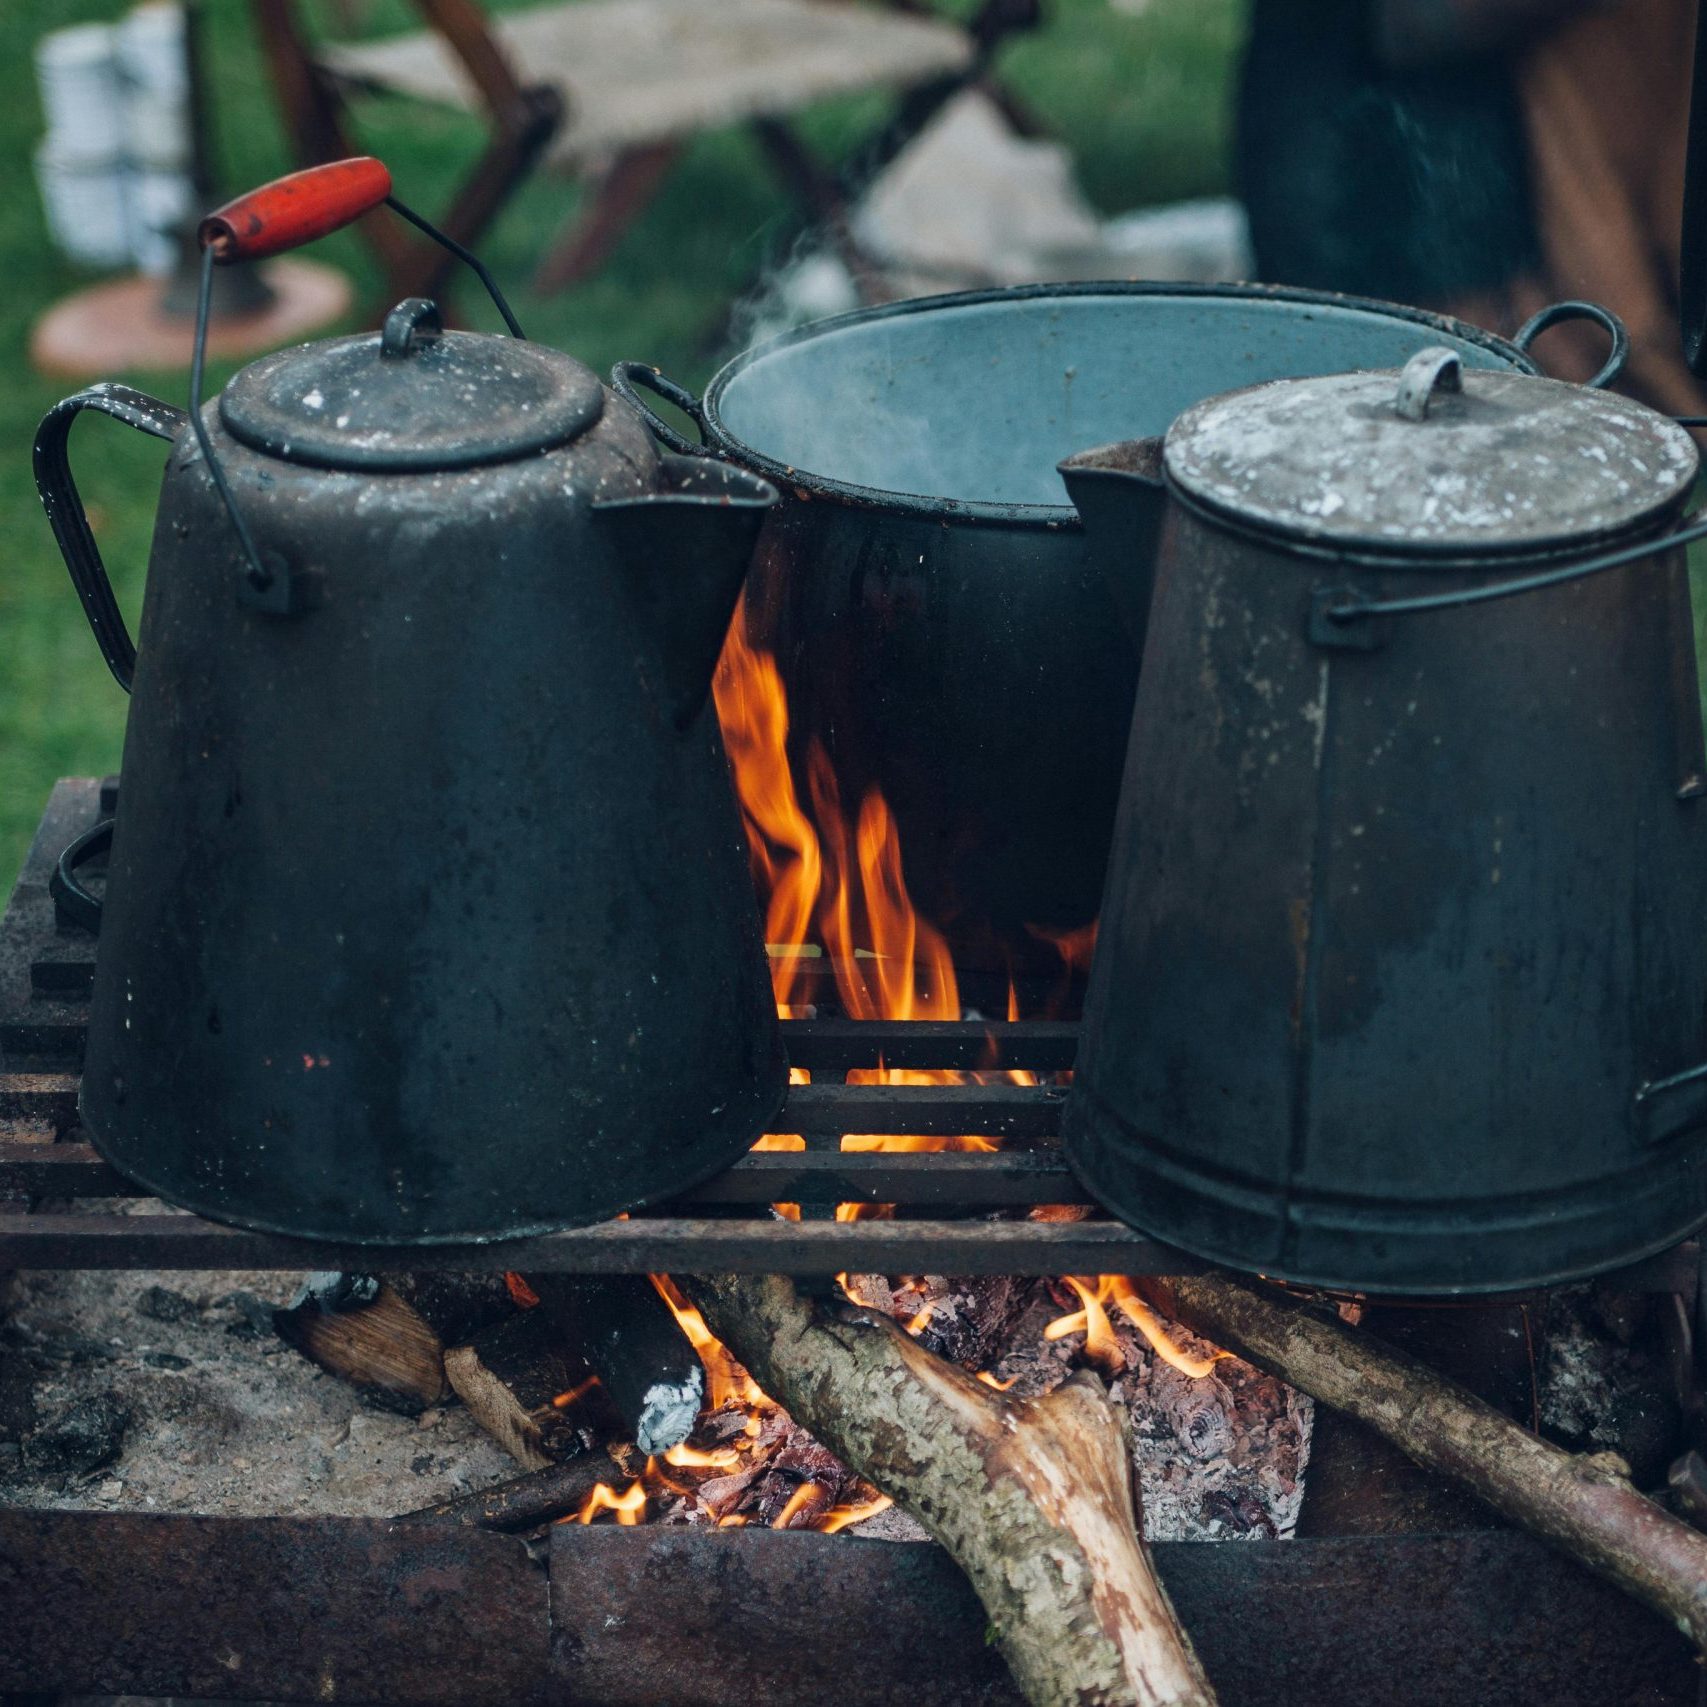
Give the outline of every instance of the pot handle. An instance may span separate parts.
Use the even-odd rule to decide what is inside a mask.
[[[99,934],[103,903],[79,881],[76,874],[81,866],[110,848],[115,821],[110,818],[101,821],[74,839],[62,852],[49,879],[49,888],[58,916],[92,934]]]
[[[1585,384],[1596,389],[1608,387],[1620,376],[1630,354],[1630,339],[1623,321],[1613,312],[1597,304],[1581,300],[1565,300],[1541,309],[1520,327],[1510,341],[1526,355],[1540,333],[1556,324],[1575,319],[1589,319],[1601,326],[1609,335],[1610,347],[1604,366]]]
[[[71,426],[82,410],[94,409],[165,441],[174,439],[187,418],[185,412],[124,385],[100,384],[66,399],[49,410],[37,430],[33,454],[36,485],[53,532],[86,615],[109,668],[120,686],[129,693],[137,653],[121,614],[70,469],[67,445]]]
[[[1308,620],[1308,638],[1317,645],[1338,649],[1372,650],[1383,644],[1387,618],[1478,604],[1565,584],[1707,539],[1707,511],[1696,511],[1674,530],[1660,537],[1646,539],[1561,568],[1482,586],[1408,598],[1374,599],[1353,586],[1319,586],[1312,591]]]
[[[717,452],[705,442],[706,429],[703,402],[686,388],[663,374],[657,367],[639,361],[625,361],[616,363],[611,372],[611,389],[639,414],[654,437],[677,454],[700,456],[717,456]],[[643,388],[673,405],[689,417],[701,435],[700,442],[691,441],[673,427],[638,395]]]

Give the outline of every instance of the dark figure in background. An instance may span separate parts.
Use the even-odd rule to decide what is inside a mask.
[[[1682,363],[1677,325],[1677,262],[1695,0],[1254,0],[1239,112],[1238,170],[1249,209],[1259,277],[1274,282],[1345,291],[1438,308],[1507,334],[1548,301],[1583,296],[1613,307],[1630,325],[1633,349],[1623,388],[1675,412],[1701,412],[1704,398]],[[1604,346],[1594,331],[1573,325],[1545,335],[1547,370],[1583,379],[1599,365]]]

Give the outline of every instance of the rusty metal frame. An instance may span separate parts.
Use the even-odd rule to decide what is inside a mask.
[[[987,1635],[985,1615],[965,1580],[940,1547],[795,1532],[556,1525],[542,1544],[447,1523],[339,1518],[235,1518],[0,1510],[0,1692],[415,1703],[422,1707],[538,1707],[571,1700],[585,1707],[706,1707],[835,1700],[839,1707],[1018,1707],[1020,1697]],[[1697,1703],[1699,1670],[1688,1643],[1658,1618],[1524,1536],[1488,1533],[1261,1543],[1159,1543],[1156,1565],[1226,1707],[1281,1707],[1303,1701],[1383,1702],[1383,1707],[1602,1707],[1613,1702],[1679,1707]]]
[[[589,1707],[720,1707],[834,1698],[843,1707],[1018,1707],[971,1588],[939,1547],[790,1532],[556,1525],[530,1539],[447,1519],[244,1518],[0,1509],[0,1692],[419,1703],[423,1707],[534,1707],[570,1699]],[[1657,1618],[1524,1535],[1489,1533],[1156,1546],[1157,1565],[1226,1707],[1279,1707],[1302,1700],[1380,1700],[1387,1707],[1541,1707],[1699,1704],[1699,1669],[1690,1646]],[[412,1268],[859,1270],[977,1272],[1186,1272],[1191,1260],[1107,1221],[978,1220],[967,1215],[1083,1200],[1051,1141],[1059,1098],[1049,1088],[1002,1084],[903,1091],[835,1084],[799,1087],[782,1124],[803,1134],[804,1152],[756,1154],[678,1203],[620,1222],[512,1245],[408,1253]],[[373,1255],[248,1234],[186,1215],[101,1213],[132,1191],[76,1134],[77,1068],[94,945],[56,918],[46,883],[59,849],[113,804],[111,786],[81,779],[56,786],[0,932],[0,1267],[370,1267]],[[794,1059],[826,1072],[876,1059],[915,1066],[1067,1068],[1077,1039],[1070,1025],[883,1027],[817,1020],[790,1026]],[[974,1130],[1005,1136],[1004,1152],[912,1155],[840,1153],[841,1132]],[[1637,1266],[1628,1284],[1667,1291],[1696,1257],[1685,1250]],[[811,1213],[844,1200],[897,1202],[901,1218],[842,1224]],[[779,1200],[801,1203],[806,1220],[717,1217]]]

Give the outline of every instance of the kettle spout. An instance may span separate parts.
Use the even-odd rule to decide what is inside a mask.
[[[593,504],[593,513],[615,546],[640,613],[655,639],[666,712],[677,729],[685,731],[697,717],[709,693],[713,674],[761,528],[778,494],[768,481],[704,456],[665,455],[661,460],[656,488],[645,494]]]
[[[1142,652],[1152,594],[1159,537],[1168,499],[1162,475],[1162,438],[1154,437],[1109,445],[1075,454],[1058,465],[1058,470],[1084,525],[1090,558],[1103,575],[1124,624],[1136,648]]]

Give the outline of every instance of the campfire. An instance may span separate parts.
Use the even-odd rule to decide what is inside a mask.
[[[827,515],[792,469],[737,467],[718,398],[625,363],[613,402],[596,374],[528,341],[483,271],[514,338],[449,331],[425,300],[395,308],[378,336],[284,352],[188,415],[118,386],[66,400],[35,448],[50,520],[116,679],[135,690],[122,789],[82,778],[55,790],[0,930],[0,1260],[11,1270],[129,1270],[117,1285],[29,1276],[0,1341],[0,1687],[52,1682],[117,1693],[499,1702],[909,1698],[1210,1707],[1217,1699],[1481,1699],[1519,1666],[1528,1700],[1691,1699],[1707,1651],[1698,1064],[1652,1078],[1655,1045],[1597,1008],[1574,1033],[1535,899],[1558,906],[1627,850],[1623,832],[1509,846],[1499,765],[1457,767],[1435,754],[1475,687],[1488,729],[1529,740],[1534,718],[1501,718],[1510,682],[1473,650],[1436,679],[1419,665],[1406,719],[1380,712],[1389,623],[1494,604],[1464,635],[1544,636],[1595,653],[1586,681],[1610,704],[1688,646],[1687,608],[1592,582],[1617,622],[1523,623],[1517,597],[1587,597],[1588,577],[1656,550],[1647,532],[1631,546],[1498,584],[1412,596],[1347,583],[1295,597],[1324,517],[1359,551],[1413,504],[1419,547],[1441,545],[1433,458],[1451,440],[1481,495],[1448,504],[1467,571],[1494,514],[1525,552],[1556,520],[1476,447],[1504,451],[1509,404],[1549,450],[1568,413],[1604,476],[1652,472],[1609,434],[1664,430],[1665,489],[1630,525],[1679,509],[1698,467],[1677,424],[1544,380],[1431,321],[1400,374],[1283,375],[1186,410],[1157,450],[1140,442],[1063,463],[1085,537],[1029,490],[896,500],[885,543],[863,503],[817,557],[878,630],[924,611],[929,580],[1015,613],[972,549],[987,521],[1011,547],[1015,586],[1043,598],[1065,688],[1091,650],[1054,620],[1057,561],[1147,634],[1092,995],[1080,1013],[1119,745],[1016,810],[1004,736],[932,791],[937,768],[897,762],[876,786],[823,705],[790,731],[791,692],[737,609],[748,565]],[[1502,767],[1581,812],[1579,753],[1627,785],[1593,826],[1649,827],[1656,869],[1700,878],[1693,672],[1685,716],[1631,713]],[[132,645],[64,457],[71,422],[87,406],[201,453],[174,454],[142,630]],[[214,268],[336,228],[382,202],[428,233],[378,162],[354,159],[259,191],[202,226],[202,334]],[[343,1406],[346,1427],[318,1468],[384,1461],[359,1494],[283,1530],[248,1518],[255,1460],[225,1442],[270,1423],[269,1458]],[[394,676],[392,715],[304,762],[299,736],[341,700],[310,671],[271,660],[330,641],[328,682]],[[435,511],[436,566],[499,548],[506,593],[484,611],[417,595],[417,500]],[[1559,1076],[1526,1108],[1549,1140],[1501,1114],[1509,1067],[1476,1072],[1489,1012],[1496,1044],[1546,1035]],[[1483,1547],[1494,1513],[1646,1609],[1560,1588],[1538,1611],[1497,1598],[1535,1575],[1532,1541]],[[1005,633],[958,664],[1001,711],[1066,703]],[[481,692],[478,760],[456,740],[416,761],[442,686],[419,660],[446,657]],[[1444,815],[1479,823],[1458,784],[1489,783],[1497,833],[1458,875],[1419,851]],[[1645,927],[1598,945],[1615,984],[1633,960],[1659,974],[1645,993],[1668,1026],[1679,988]],[[1603,1192],[1570,1161],[1616,1139],[1644,1190],[1600,1227]],[[1434,899],[1413,920],[1364,892],[1383,846]],[[187,597],[179,560],[230,532],[230,598]],[[312,1269],[289,1302],[165,1276]],[[397,866],[350,860],[346,819],[385,812]],[[1245,833],[1259,795],[1291,790],[1316,826],[1299,856],[1292,817]],[[702,450],[636,405],[634,385],[676,401],[728,459]],[[243,695],[180,694],[202,660],[249,661]],[[1117,735],[1136,649],[1080,710]],[[209,1334],[221,1335],[225,1414],[193,1397]],[[541,804],[586,806],[578,837],[540,833]],[[853,697],[877,700],[894,672],[867,672],[845,642]],[[1318,303],[1230,292],[1256,314],[1324,313]],[[1609,670],[1600,631],[1624,632],[1639,668]],[[1587,474],[1581,533],[1598,539],[1602,473]],[[1484,920],[1482,935],[1421,928],[1433,911]],[[1666,749],[1659,793],[1624,760]],[[138,1484],[212,1461],[227,1480]],[[1242,529],[1228,545],[1213,515],[1234,489]],[[1390,1579],[1382,1609],[1357,1623],[1364,1589]],[[1270,680],[1251,659],[1271,646],[1293,660]],[[1449,1618],[1429,1584],[1469,1583]],[[1393,975],[1393,937],[1429,974]]]
[[[1295,1523],[1309,1450],[1310,1402],[1241,1364],[1238,1379],[1193,1391],[1228,1355],[1212,1347],[1188,1350],[1121,1276],[1062,1277],[1050,1282],[840,1273],[835,1286],[846,1303],[885,1313],[928,1349],[959,1364],[992,1390],[1031,1399],[1049,1393],[1079,1364],[1097,1369],[1131,1400],[1138,1440],[1157,1447],[1180,1426],[1195,1446],[1196,1477],[1181,1478],[1154,1452],[1151,1530],[1169,1534],[1285,1535]],[[734,620],[714,681],[714,699],[740,802],[780,1016],[806,1020],[831,1010],[851,1020],[958,1021],[967,1018],[946,937],[916,910],[907,889],[899,832],[880,791],[872,787],[850,811],[822,741],[808,739],[803,789],[791,763],[787,695],[773,658],[749,642],[744,607]],[[763,1393],[667,1275],[648,1277],[704,1368],[704,1407],[682,1440],[632,1457],[633,1475],[595,1482],[568,1521],[583,1524],[700,1523],[841,1532],[888,1512],[894,1502],[841,1464]],[[546,1424],[529,1423],[519,1367],[495,1376],[492,1353],[473,1347],[451,1353],[451,1376],[474,1413],[531,1465],[580,1450],[608,1424],[609,1397],[595,1373],[552,1395]],[[875,1085],[1039,1084],[1036,1071],[994,1066],[969,1069],[849,1068],[842,1082]],[[1002,1141],[982,1135],[849,1133],[838,1140],[844,1153],[995,1151]],[[1017,979],[1010,978],[1004,1018],[1059,1017],[1094,942],[1094,925],[1060,940],[1061,977],[1041,995],[1041,1014],[1024,1014]],[[832,1210],[841,1222],[894,1216],[894,1205],[847,1201]],[[527,1276],[508,1274],[509,1294],[524,1311],[543,1303]],[[761,1152],[804,1152],[804,1136],[774,1132],[754,1146]],[[544,1355],[551,1336],[574,1331],[561,1317],[532,1333]],[[1083,1216],[1083,1209],[1039,1206],[1034,1218]],[[1247,1455],[1236,1444],[1254,1428],[1266,1451]],[[799,1221],[799,1204],[774,1203],[774,1216]],[[923,1534],[904,1520],[890,1520],[890,1534]],[[792,1068],[792,1083],[811,1083],[809,1070]]]

